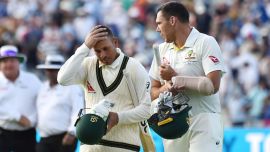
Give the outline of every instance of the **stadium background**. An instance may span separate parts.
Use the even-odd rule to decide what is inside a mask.
[[[190,19],[191,25],[195,27],[201,32],[214,36],[219,41],[226,64],[226,73],[223,78],[220,90],[220,95],[225,123],[224,142],[224,152],[270,152],[270,136],[269,132],[270,118],[270,96],[269,92],[270,76],[270,44],[269,40],[270,26],[270,0],[180,0],[187,6],[191,13]],[[83,41],[86,34],[92,27],[98,24],[105,24],[111,27],[116,35],[120,38],[121,46],[126,54],[137,59],[144,65],[146,69],[149,69],[153,55],[151,50],[152,44],[162,42],[159,33],[155,32],[156,27],[155,20],[155,10],[159,4],[169,0],[57,0],[0,0],[0,46],[7,44],[14,44],[18,46],[21,52],[27,55],[28,59],[27,63],[21,66],[23,69],[37,74],[40,79],[44,79],[43,74],[35,70],[36,65],[43,62],[47,54],[59,53],[68,58]],[[159,137],[154,135],[159,151],[162,152],[162,145]]]

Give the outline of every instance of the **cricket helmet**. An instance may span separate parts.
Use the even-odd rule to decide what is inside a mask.
[[[90,114],[84,114],[83,116],[79,117],[78,118],[75,124],[76,130],[76,135],[77,137],[82,143],[91,145],[99,143],[102,138],[106,133],[107,126],[107,122],[106,122],[99,116],[95,114]]]
[[[188,113],[191,108],[191,106],[186,105],[180,112],[176,113],[170,113],[164,114],[156,113],[151,116],[148,120],[149,125],[157,134],[163,138],[168,139],[174,139],[182,137],[188,130],[189,128],[189,115]]]

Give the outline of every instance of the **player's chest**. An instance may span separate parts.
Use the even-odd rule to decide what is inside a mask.
[[[183,68],[187,67],[192,68],[193,66],[197,66],[201,64],[201,60],[199,55],[197,51],[192,48],[189,48],[179,51],[170,50],[166,52],[165,53],[162,57],[162,63],[168,64],[172,66],[174,68]]]
[[[124,75],[118,70],[114,71],[110,70],[104,70],[96,71],[96,68],[95,70],[88,74],[87,80],[86,80],[85,84],[85,88],[88,95],[95,96],[100,94],[100,93],[104,96],[105,96],[112,93],[117,94],[121,94],[118,96],[124,96],[124,95],[128,89],[127,87],[126,80],[124,77]]]

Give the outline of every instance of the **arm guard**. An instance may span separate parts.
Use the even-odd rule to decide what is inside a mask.
[[[212,81],[207,77],[199,77],[181,76],[176,76],[172,78],[173,86],[173,87],[178,88],[184,87],[185,88],[192,90],[197,91],[202,94],[207,95],[215,94],[214,93],[214,87]]]

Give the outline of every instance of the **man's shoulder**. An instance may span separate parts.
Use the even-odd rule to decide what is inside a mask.
[[[205,42],[216,42],[216,39],[212,36],[207,34],[201,33],[199,33],[199,37],[198,41]]]
[[[138,60],[133,57],[128,57],[129,59],[127,65],[128,66],[134,66],[132,67],[142,66],[142,65]]]
[[[159,51],[161,55],[165,55],[163,54],[165,53],[170,49],[172,49],[174,45],[172,44],[174,43],[170,43],[164,42],[160,44],[159,45]]]
[[[164,42],[160,44],[159,45],[159,49],[162,49],[173,46],[173,43],[170,43]]]
[[[95,65],[98,59],[95,55],[91,56],[88,56],[84,58],[82,62],[84,66],[89,67],[90,66],[91,67]]]
[[[135,70],[139,68],[143,65],[141,63],[133,57],[129,57],[129,60],[128,61],[125,69],[127,70],[125,71],[128,71],[132,72],[133,70],[133,72],[138,70]]]
[[[40,81],[37,75],[31,72],[27,71],[20,70],[20,76],[18,77],[21,77],[24,81],[28,81],[28,80],[32,82],[35,81],[39,81],[40,83]]]
[[[126,69],[125,71],[132,74],[132,76],[136,76],[141,75],[141,76],[143,75],[147,75],[146,69],[145,68],[139,61],[132,57],[129,57],[129,60],[127,64],[125,69]]]
[[[7,81],[2,71],[0,71],[0,84],[6,82]]]
[[[94,55],[92,56],[87,56],[84,60],[87,62],[96,62],[97,61],[97,57]]]
[[[75,92],[79,91],[82,91],[82,87],[80,85],[74,84],[75,85],[62,86],[63,88],[73,91],[77,91]]]
[[[38,79],[38,76],[37,75],[33,73],[28,71],[20,70],[20,76],[23,78],[31,78]]]
[[[79,85],[73,84],[75,85],[71,85],[65,86],[59,85],[62,90],[64,90],[64,92],[66,92],[71,95],[72,94],[82,94],[83,92],[83,88]]]

